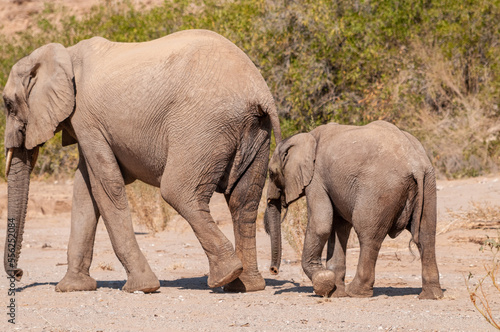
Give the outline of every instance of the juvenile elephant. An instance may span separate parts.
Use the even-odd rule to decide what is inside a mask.
[[[272,96],[262,76],[251,61],[237,46],[218,34],[203,30],[189,30],[175,33],[159,39],[142,43],[116,43],[97,36],[67,48],[59,44],[50,44],[40,47],[14,65],[5,87],[3,96],[7,111],[5,146],[8,151],[6,171],[8,175],[8,216],[13,225],[6,241],[4,263],[7,274],[20,279],[23,272],[16,266],[20,253],[27,204],[30,174],[39,146],[62,129],[63,145],[78,143],[80,161],[75,175],[67,274],[56,286],[56,291],[95,290],[96,282],[89,274],[97,222],[102,215],[116,255],[126,270],[128,280],[122,289],[129,292],[137,291],[152,292],[159,288],[160,284],[141,251],[134,235],[130,212],[124,186],[137,179],[160,188],[162,197],[189,222],[207,255],[210,269],[207,285],[214,287],[225,285],[227,291],[251,291],[264,289],[265,283],[257,268],[255,235],[257,210],[266,176],[269,155],[270,133],[273,128],[277,141],[281,140],[278,117]],[[224,193],[233,218],[236,250],[215,224],[210,214],[208,202],[215,191]]]
[[[422,265],[422,285],[421,299],[434,299],[442,297],[435,254],[436,214],[436,188],[434,170],[421,144],[411,135],[384,121],[377,121],[364,126],[352,126],[333,124],[321,125],[309,133],[297,134],[278,144],[269,164],[270,183],[268,189],[268,203],[265,216],[266,231],[271,235],[272,253],[271,273],[278,273],[281,256],[281,242],[280,217],[282,205],[286,207],[305,194],[307,198],[308,220],[302,258],[302,266],[306,274],[312,281],[315,293],[322,295],[365,297],[372,296],[375,277],[375,266],[380,247],[387,233],[393,238],[406,228],[411,231],[412,237],[420,252]],[[349,285],[345,288],[346,258],[346,246],[352,226],[358,236],[360,245],[360,257],[355,277]],[[321,264],[321,254],[327,239],[329,243],[327,255],[327,269]]]

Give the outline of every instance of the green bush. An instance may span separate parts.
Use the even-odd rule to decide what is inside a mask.
[[[276,100],[285,136],[331,121],[349,124],[364,124],[377,119],[387,120],[416,135],[423,143],[439,174],[448,177],[473,176],[497,170],[500,160],[500,0],[460,1],[456,0],[360,1],[347,2],[328,0],[259,0],[209,1],[171,0],[156,8],[145,10],[126,2],[120,3],[105,2],[80,19],[66,15],[60,22],[47,19],[51,13],[65,10],[54,5],[46,7],[45,13],[40,17],[36,31],[27,31],[12,38],[0,37],[0,87],[4,86],[11,67],[17,60],[37,47],[49,42],[59,42],[67,46],[96,35],[120,42],[139,42],[154,39],[179,30],[194,28],[211,29],[223,35],[243,49],[262,72]],[[61,163],[61,154],[55,143],[43,152],[56,164]],[[38,173],[54,174],[60,171],[54,167],[38,169]],[[3,167],[3,154],[0,158],[0,172]],[[0,123],[2,133],[4,120],[2,116]]]

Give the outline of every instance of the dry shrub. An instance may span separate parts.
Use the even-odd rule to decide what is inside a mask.
[[[159,189],[151,186],[139,181],[137,181],[127,187],[127,194],[130,205],[133,220],[135,224],[145,226],[153,235],[159,231],[163,231],[166,227],[169,219],[176,213],[175,210],[166,203],[161,196]]]
[[[475,286],[471,284],[471,280],[474,276],[470,273],[466,279],[466,284],[470,297],[470,299],[476,308],[487,321],[490,324],[494,327],[500,330],[500,316],[494,312],[495,308],[491,304],[490,298],[500,298],[500,284],[498,280],[500,269],[500,260],[498,256],[500,249],[500,230],[496,239],[492,238],[488,238],[480,249],[482,251],[489,250],[492,254],[492,259],[490,264],[485,264],[484,267],[486,275],[479,279]],[[486,283],[491,280],[491,285]]]
[[[451,219],[449,223],[438,230],[438,235],[455,229],[465,228],[470,229],[496,228],[500,227],[500,205],[492,205],[488,203],[481,203],[471,200],[469,209],[456,211],[448,210],[447,212]]]
[[[412,133],[419,138],[426,149],[430,158],[440,175],[448,177],[476,176],[488,172],[497,171],[498,156],[498,148],[500,144],[500,121],[498,117],[498,107],[491,96],[494,92],[491,83],[492,75],[485,69],[480,73],[481,89],[473,88],[467,84],[467,72],[452,59],[448,60],[438,47],[425,45],[421,43],[414,43],[409,52],[409,58],[414,59],[413,65],[408,64],[407,69],[400,72],[394,87],[393,97],[401,104],[410,106],[406,119],[401,121],[400,126],[404,128],[411,128]]]

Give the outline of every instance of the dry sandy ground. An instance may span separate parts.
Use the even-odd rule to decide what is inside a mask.
[[[168,224],[168,229],[153,236],[144,229],[136,227],[137,240],[161,282],[160,292],[152,294],[129,294],[120,290],[125,281],[125,272],[115,256],[102,220],[99,224],[91,275],[98,280],[98,290],[93,292],[55,293],[54,286],[64,276],[66,269],[66,251],[70,228],[71,182],[57,184],[38,182],[32,183],[24,243],[19,266],[25,270],[24,278],[17,284],[16,303],[16,326],[7,323],[8,281],[2,270],[0,286],[0,330],[69,331],[133,331],[137,330],[202,331],[315,331],[341,330],[350,331],[484,331],[493,330],[470,302],[464,279],[471,272],[478,276],[484,275],[483,264],[490,262],[491,254],[479,252],[479,243],[488,236],[497,236],[497,229],[468,230],[453,222],[447,210],[468,209],[471,201],[494,204],[500,201],[500,175],[455,181],[438,181],[439,228],[437,255],[445,297],[438,301],[417,300],[421,287],[420,263],[408,250],[409,233],[405,232],[395,240],[387,239],[379,256],[374,297],[365,299],[347,298],[324,299],[313,294],[312,285],[303,273],[294,251],[285,243],[283,262],[279,276],[273,276],[268,272],[270,252],[269,239],[260,226],[257,237],[259,268],[268,284],[264,291],[238,294],[224,293],[221,288],[211,290],[206,286],[208,265],[205,254],[187,223],[178,215]],[[230,217],[222,197],[216,194],[211,203],[212,214],[226,235],[233,240]],[[348,250],[348,282],[354,276],[359,249],[354,247]],[[6,184],[0,186],[0,217],[6,220]],[[500,321],[500,295],[491,291],[490,301],[496,316]],[[0,227],[0,244],[4,241],[6,225],[2,223]]]

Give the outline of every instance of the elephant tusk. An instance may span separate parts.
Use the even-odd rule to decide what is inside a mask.
[[[31,168],[33,169],[35,165],[38,158],[39,152],[39,146],[38,146],[36,147],[35,147],[32,157]]]
[[[287,215],[288,211],[288,206],[286,206],[286,209],[284,214],[281,220],[280,224],[282,224],[284,221]]]
[[[7,153],[6,162],[5,172],[5,176],[8,177],[8,176],[10,169],[11,164],[13,155],[13,148],[9,148]]]

